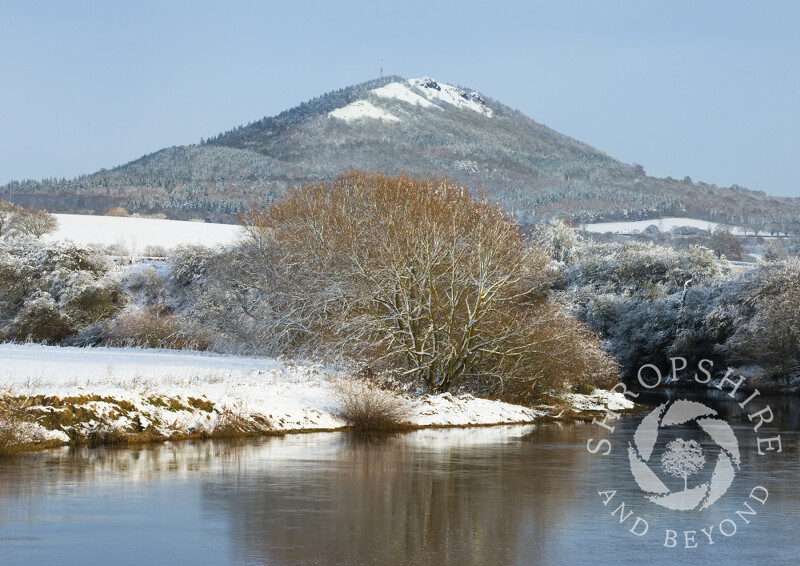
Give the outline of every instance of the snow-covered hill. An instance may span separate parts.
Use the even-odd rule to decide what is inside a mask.
[[[623,163],[600,150],[539,123],[482,92],[442,78],[385,76],[320,95],[274,116],[266,116],[206,138],[199,144],[162,148],[121,166],[108,165],[102,170],[72,179],[15,180],[0,188],[0,199],[48,210],[101,213],[117,206],[143,214],[162,212],[182,218],[197,217],[232,223],[238,213],[274,200],[291,187],[335,177],[343,172],[359,170],[424,177],[444,177],[468,188],[483,191],[525,223],[536,223],[556,217],[581,222],[650,215],[703,217],[713,205],[717,221],[739,223],[744,212],[762,225],[795,226],[800,215],[800,199],[778,198],[736,186],[720,187],[709,183],[648,176],[640,165]]]

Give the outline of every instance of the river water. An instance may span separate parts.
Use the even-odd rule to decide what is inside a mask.
[[[796,564],[800,558],[800,405],[796,399],[756,399],[744,410],[726,396],[695,395],[731,424],[741,451],[741,465],[727,493],[707,510],[673,511],[648,501],[631,476],[627,447],[644,415],[621,418],[612,433],[593,423],[427,430],[392,434],[320,433],[234,441],[181,442],[127,449],[62,449],[0,460],[0,564],[263,564],[286,565],[381,564],[490,565],[499,564],[658,564],[745,563]],[[769,403],[775,419],[754,432],[747,415]],[[758,438],[781,436],[782,453],[758,454]],[[611,454],[590,454],[586,442],[609,439]],[[736,515],[747,501],[755,514]],[[665,402],[662,392],[649,403]],[[622,501],[626,509],[612,515]]]

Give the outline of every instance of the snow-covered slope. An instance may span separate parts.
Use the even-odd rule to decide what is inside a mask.
[[[471,110],[491,117],[493,114],[492,110],[487,106],[482,96],[478,92],[464,90],[449,84],[438,82],[431,78],[427,77],[415,79],[411,79],[407,82],[422,91],[428,100],[437,100],[457,107]]]
[[[660,231],[667,232],[676,227],[687,226],[704,230],[712,231],[720,228],[728,228],[732,233],[742,235],[745,233],[743,229],[739,227],[728,226],[714,222],[691,218],[670,217],[666,218],[638,221],[620,222],[613,222],[586,224],[582,226],[586,231],[596,233],[603,233],[610,232],[620,234],[630,234],[644,231],[649,226],[654,225],[658,227]]]
[[[86,244],[122,244],[132,252],[141,252],[146,245],[157,245],[169,248],[186,244],[197,244],[210,246],[232,244],[243,233],[239,226],[234,225],[142,218],[84,215],[56,214],[59,225],[57,232],[44,236],[52,241],[63,240]]]
[[[329,113],[331,117],[340,119],[348,122],[363,118],[369,118],[383,120],[391,122],[394,121],[399,121],[399,118],[365,100],[358,100],[346,106],[334,110]]]
[[[395,99],[425,108],[431,107],[435,107],[435,105],[423,97],[409,89],[407,85],[395,82],[373,90],[372,92],[378,96],[384,98]]]

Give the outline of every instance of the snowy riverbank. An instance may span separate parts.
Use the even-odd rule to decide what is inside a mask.
[[[7,398],[27,399],[26,411],[38,415],[35,424],[26,425],[25,435],[29,441],[68,441],[72,438],[90,438],[99,434],[148,433],[158,438],[212,435],[233,429],[253,433],[275,433],[346,428],[348,424],[340,415],[333,384],[347,375],[345,371],[323,366],[301,365],[277,360],[214,355],[181,351],[98,348],[63,348],[29,344],[25,345],[3,344],[0,348],[0,387]],[[548,413],[503,402],[446,394],[408,397],[408,426],[468,426],[536,422]],[[634,405],[619,394],[597,391],[592,395],[570,395],[568,400],[577,411],[629,408]]]

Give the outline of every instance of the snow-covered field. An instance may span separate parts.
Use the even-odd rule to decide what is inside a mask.
[[[293,431],[342,428],[348,424],[338,415],[339,409],[334,390],[336,380],[345,377],[345,371],[329,367],[296,364],[277,360],[214,355],[175,351],[103,348],[63,348],[31,344],[1,344],[0,349],[0,390],[15,396],[40,396],[84,398],[80,406],[106,418],[106,425],[128,430],[137,418],[142,426],[154,425],[162,435],[213,431],[220,421],[234,415],[246,421],[268,423],[270,430]],[[482,425],[532,422],[543,416],[544,412],[506,403],[447,393],[408,398],[410,424],[422,426]],[[618,408],[633,406],[619,394],[602,397],[580,396],[573,401],[583,410],[601,410],[605,402]],[[119,402],[130,403],[136,410],[124,416],[118,415]],[[45,437],[66,440],[64,432],[50,432]],[[99,424],[93,421],[84,426],[90,428]]]
[[[700,229],[712,231],[720,227],[729,229],[732,233],[742,235],[745,233],[742,228],[730,226],[704,220],[689,218],[670,217],[666,218],[639,221],[595,223],[582,225],[582,228],[589,232],[598,233],[603,233],[610,232],[620,234],[630,234],[644,231],[649,226],[654,225],[658,227],[661,232],[667,232],[675,227],[685,226],[689,226]]]
[[[84,215],[56,214],[59,222],[59,230],[44,237],[52,241],[64,240],[77,243],[109,245],[120,244],[133,253],[141,253],[146,246],[162,246],[168,249],[179,245],[196,244],[209,246],[234,244],[243,234],[242,227],[235,225],[142,218]],[[733,233],[743,235],[744,229],[696,219],[671,217],[667,218],[639,221],[584,224],[581,228],[589,232],[627,234],[641,232],[650,225],[655,225],[663,232],[667,232],[674,227],[689,226],[705,230],[714,230],[721,227],[730,229]],[[330,114],[345,121],[366,117],[386,119],[397,119],[391,115],[365,101],[360,101],[334,111]],[[401,95],[390,89],[383,96]],[[425,100],[407,89],[409,94]],[[393,83],[383,89],[397,84]]]
[[[133,253],[140,252],[149,245],[167,248],[188,244],[197,244],[209,246],[232,244],[243,234],[241,227],[234,225],[142,218],[84,215],[56,214],[59,226],[57,231],[44,237],[53,241],[64,240],[83,244],[122,245]]]

